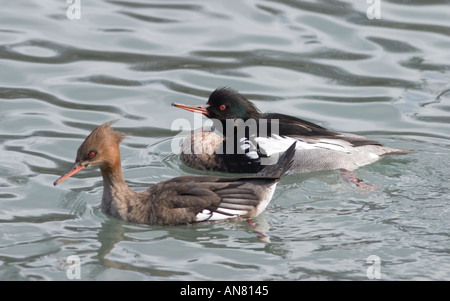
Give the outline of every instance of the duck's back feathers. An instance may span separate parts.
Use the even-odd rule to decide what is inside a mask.
[[[280,157],[276,164],[267,166],[254,177],[231,178],[214,176],[184,176],[158,183],[142,193],[142,197],[148,199],[148,208],[138,208],[142,212],[147,212],[147,224],[174,224],[221,220],[236,217],[252,218],[261,213],[266,207],[270,201],[278,181],[287,171],[291,166],[295,152],[295,142]]]
[[[383,145],[377,141],[368,139],[362,136],[351,134],[335,132],[308,121],[302,119],[287,115],[276,113],[270,113],[268,114],[263,114],[263,118],[270,120],[278,120],[278,133],[267,131],[280,136],[287,136],[313,142],[319,139],[338,140],[343,140],[351,143],[355,147],[366,145]],[[269,121],[268,124],[272,124]],[[311,137],[313,139],[307,139]]]
[[[325,128],[311,122],[295,117],[283,114],[277,113],[268,113],[266,114],[262,114],[260,119],[266,119],[268,122],[268,126],[272,123],[269,121],[278,121],[279,130],[279,135],[287,136],[291,136],[295,135],[300,136],[332,136],[338,134]],[[269,130],[268,133],[273,132]]]
[[[154,224],[185,224],[197,222],[214,221],[237,217],[249,218],[254,217],[264,210],[271,198],[276,185],[276,179],[268,179],[261,181],[262,179],[253,180],[246,178],[235,179],[219,177],[197,177],[187,176],[177,178],[156,184],[145,192],[147,195],[151,195],[153,200],[149,204],[148,209],[143,211],[148,213],[147,214],[145,223]]]

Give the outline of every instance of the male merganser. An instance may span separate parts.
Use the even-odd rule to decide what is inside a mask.
[[[98,126],[85,140],[78,149],[75,162],[69,171],[53,183],[57,185],[69,177],[89,166],[96,166],[100,168],[103,179],[103,195],[101,203],[102,211],[117,218],[130,222],[160,225],[172,225],[221,220],[240,217],[249,219],[255,217],[264,210],[272,198],[277,182],[290,166],[295,152],[294,144],[281,156],[277,164],[265,168],[254,177],[231,178],[214,176],[183,176],[160,182],[141,192],[135,192],[126,184],[122,171],[119,144],[124,137],[123,133],[113,130],[110,126],[116,121],[111,121]]]
[[[296,151],[293,164],[287,173],[290,174],[340,169],[346,172],[350,172],[361,166],[372,163],[385,156],[409,154],[414,151],[386,147],[377,141],[371,140],[359,135],[335,132],[313,123],[291,116],[278,113],[261,113],[252,102],[231,88],[221,88],[212,92],[206,104],[207,105],[191,106],[175,103],[171,105],[190,111],[203,114],[214,121],[219,121],[209,130],[200,128],[193,131],[192,135],[184,140],[180,159],[188,166],[203,170],[211,170],[231,172],[254,172],[263,168],[262,159],[284,151],[296,140]],[[236,128],[245,124],[249,120],[256,120],[257,131],[251,134],[247,131],[245,139],[236,138]],[[237,145],[245,143],[246,153],[226,153],[224,145],[233,138],[233,143]],[[194,148],[194,141],[201,141],[200,146],[207,144],[214,148],[214,152],[206,153]],[[227,127],[228,120],[235,124],[234,131]],[[267,125],[267,129],[261,129],[261,124]],[[237,119],[244,122],[238,123]]]

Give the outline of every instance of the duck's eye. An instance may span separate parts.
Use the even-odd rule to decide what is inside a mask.
[[[91,151],[88,155],[88,158],[91,159],[95,157],[96,156],[96,152],[95,151]]]
[[[223,103],[222,106],[221,104],[219,108],[222,112],[223,111],[227,108],[226,107]]]

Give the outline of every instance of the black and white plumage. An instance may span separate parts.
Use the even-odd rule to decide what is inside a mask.
[[[200,113],[222,124],[221,128],[226,129],[226,122],[241,120],[245,122],[249,120],[255,120],[258,126],[263,119],[268,128],[263,130],[258,127],[257,131],[245,137],[256,146],[256,150],[249,148],[248,154],[229,153],[225,154],[221,151],[230,140],[237,143],[234,132],[217,131],[217,127],[209,130],[200,128],[193,131],[190,137],[186,138],[182,147],[181,160],[187,165],[197,169],[233,172],[254,172],[263,168],[267,162],[273,163],[277,157],[296,141],[296,152],[292,166],[288,172],[288,174],[327,170],[343,169],[351,171],[361,166],[372,163],[385,156],[392,155],[400,155],[412,153],[412,151],[392,148],[385,146],[378,142],[359,135],[335,132],[313,123],[296,117],[277,113],[261,113],[252,102],[231,88],[221,88],[212,92],[206,105],[196,106],[190,106],[179,104],[173,104],[174,106],[194,112]],[[192,143],[198,139],[204,144],[208,144],[216,151],[206,154],[192,153]]]

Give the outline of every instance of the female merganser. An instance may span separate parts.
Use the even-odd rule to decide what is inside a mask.
[[[172,225],[221,220],[239,217],[246,218],[253,218],[264,210],[272,198],[277,182],[290,166],[295,150],[294,144],[281,156],[277,164],[266,167],[254,177],[230,178],[214,176],[187,176],[179,177],[158,183],[141,192],[135,192],[126,184],[122,171],[119,144],[124,137],[123,133],[113,130],[110,126],[116,121],[111,121],[98,126],[85,140],[78,149],[75,162],[69,171],[53,183],[57,185],[69,177],[89,166],[96,166],[100,168],[104,185],[101,206],[103,212],[128,222],[163,225]]]
[[[191,106],[175,103],[171,105],[190,111],[200,113],[215,121],[214,126],[207,130],[201,128],[194,130],[192,134],[184,140],[181,153],[181,160],[188,166],[203,170],[211,170],[231,172],[254,172],[263,168],[262,160],[284,151],[296,140],[296,151],[293,164],[287,173],[290,174],[339,169],[350,172],[361,166],[374,162],[385,156],[409,154],[414,151],[391,148],[384,146],[380,143],[355,134],[341,133],[329,130],[316,124],[292,116],[276,113],[261,113],[252,102],[231,88],[220,88],[211,93],[206,105]],[[238,138],[236,134],[238,126],[250,126],[248,120],[255,120],[256,131],[247,131],[245,137]],[[234,148],[231,153],[226,153],[226,144],[231,142],[235,145],[240,145],[246,152],[236,153]],[[202,152],[193,146],[195,141],[202,141],[197,145],[213,147],[214,152]],[[232,131],[226,123],[231,121],[234,126]],[[261,123],[266,127],[261,129]]]

